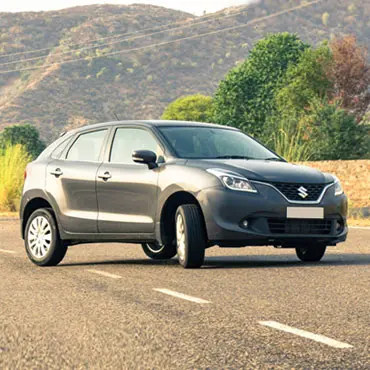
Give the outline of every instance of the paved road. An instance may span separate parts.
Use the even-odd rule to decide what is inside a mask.
[[[30,368],[37,369],[71,368],[82,369],[108,368],[142,369],[370,369],[370,230],[352,229],[347,242],[330,251],[320,264],[306,265],[298,262],[293,251],[268,248],[230,249],[208,249],[205,267],[199,270],[185,270],[179,267],[176,261],[158,262],[148,260],[138,246],[117,244],[76,246],[69,249],[66,259],[57,268],[37,268],[27,260],[18,232],[18,223],[14,221],[0,221],[0,369]]]

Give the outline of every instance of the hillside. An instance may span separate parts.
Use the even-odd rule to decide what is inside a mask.
[[[304,41],[315,44],[334,35],[357,34],[359,41],[368,46],[370,35],[370,2],[361,0],[327,0],[310,7],[269,19],[252,26],[168,45],[93,59],[111,52],[136,48],[244,24],[252,19],[265,16],[301,4],[298,0],[263,0],[250,5],[243,14],[212,21],[181,30],[162,33],[130,41],[79,51],[73,51],[77,46],[68,46],[79,42],[80,48],[90,46],[89,41],[114,35],[128,33],[181,21],[192,22],[198,18],[186,13],[150,5],[113,6],[109,5],[79,7],[50,12],[0,13],[0,64],[46,55],[44,59],[8,65],[0,65],[0,129],[6,125],[17,123],[31,123],[36,125],[47,142],[54,139],[64,128],[114,119],[116,113],[120,119],[139,118],[144,119],[159,118],[165,106],[177,97],[198,92],[211,95],[226,72],[239,61],[245,58],[251,45],[267,33],[286,31],[298,33]],[[84,59],[78,62],[61,65],[55,65],[40,69],[2,74],[1,71],[17,69],[58,62],[77,58]],[[36,53],[3,56],[10,53],[16,53],[43,48],[51,48]],[[241,8],[231,8],[218,13],[219,16],[241,11]],[[111,38],[99,43],[113,42]]]

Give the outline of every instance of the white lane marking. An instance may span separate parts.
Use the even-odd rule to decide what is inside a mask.
[[[12,254],[16,254],[17,252],[9,250],[0,249],[0,252],[5,253]]]
[[[314,341],[322,343],[332,347],[341,349],[352,348],[353,346],[346,343],[335,340],[325,336],[316,334],[303,330],[292,327],[273,321],[260,321],[259,323],[262,325],[286,332],[302,337],[310,339]]]
[[[349,226],[350,229],[357,229],[370,230],[370,227],[366,227],[365,225],[365,227],[357,226]]]
[[[201,304],[206,304],[211,303],[211,302],[195,297],[176,292],[171,290],[165,289],[154,288],[153,290],[178,298]]]
[[[104,271],[93,269],[89,269],[86,271],[93,273],[107,277],[109,277],[115,279],[119,279],[122,277],[119,275],[117,275],[109,273]]]

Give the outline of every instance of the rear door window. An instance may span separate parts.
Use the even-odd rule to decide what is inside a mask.
[[[78,137],[69,150],[66,158],[67,160],[78,161],[86,161],[95,162],[99,161],[100,155],[107,130],[101,130],[82,134]]]

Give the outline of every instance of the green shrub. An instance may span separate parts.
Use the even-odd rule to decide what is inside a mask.
[[[329,18],[330,16],[328,12],[324,12],[326,13],[323,13],[322,18],[322,22],[326,27],[328,24]]]
[[[347,9],[348,9],[349,13],[353,14],[354,12],[355,14],[356,9],[356,5],[352,3],[352,4],[349,5]]]
[[[289,161],[324,160],[344,160],[370,158],[370,126],[365,123],[358,123],[354,115],[347,112],[340,107],[340,102],[329,102],[325,98],[313,98],[304,111],[292,111],[287,110],[286,114],[272,116],[269,123],[269,139],[265,143]]]
[[[107,71],[107,69],[108,68],[105,67],[101,68],[99,72],[96,74],[96,78],[98,79],[102,77]]]
[[[161,119],[168,120],[182,120],[187,121],[208,122],[212,122],[213,110],[212,98],[210,97],[199,94],[194,95],[181,97],[176,100],[168,105],[163,114]]]
[[[303,119],[305,125],[311,132],[309,137],[312,153],[312,160],[344,160],[369,158],[370,152],[370,129],[369,125],[356,122],[356,117],[340,107],[340,102],[331,103],[324,99],[314,99],[311,103],[308,113]]]
[[[30,156],[22,145],[16,144],[18,145],[7,146],[0,154],[0,211],[5,212],[13,212],[19,210],[19,200],[22,192],[24,172],[28,162],[32,159]]]

